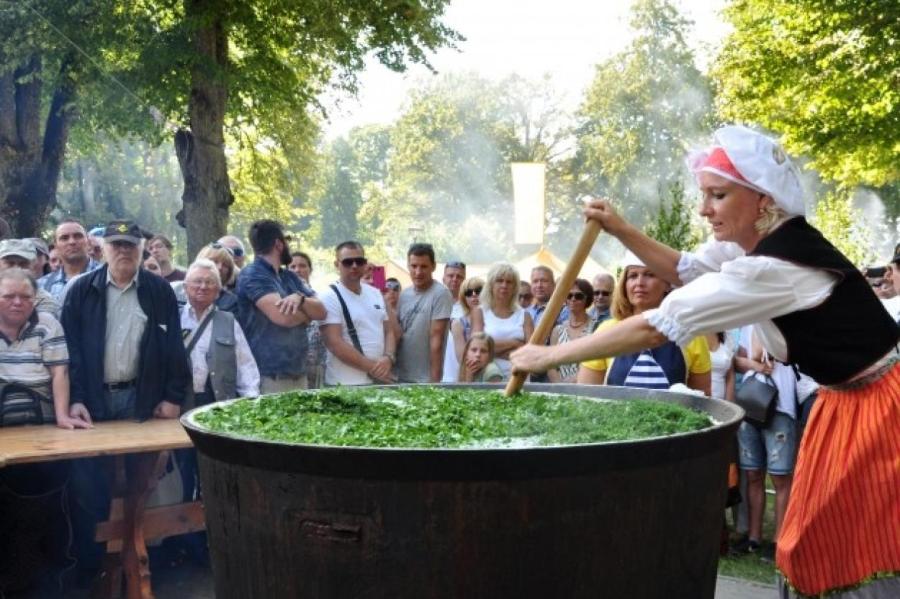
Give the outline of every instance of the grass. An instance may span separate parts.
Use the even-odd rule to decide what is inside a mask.
[[[754,554],[732,555],[720,557],[718,565],[718,572],[722,575],[770,584],[775,584],[775,567],[773,555],[772,539],[774,538],[774,506],[775,500],[770,481],[767,476],[767,489],[766,506],[763,521],[763,534],[762,551]],[[728,515],[729,526],[733,531],[733,524],[729,508]],[[737,536],[732,532],[732,540],[736,540]]]

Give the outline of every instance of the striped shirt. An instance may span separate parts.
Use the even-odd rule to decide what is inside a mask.
[[[54,316],[45,312],[39,312],[35,310],[17,339],[10,340],[0,332],[0,378],[8,382],[15,382],[31,388],[49,398],[51,394],[51,377],[49,367],[68,364],[69,358],[62,326]],[[52,404],[43,407],[49,409],[52,416]]]
[[[637,359],[628,373],[624,382],[624,386],[652,389],[668,390],[671,385],[664,371],[654,358],[649,350],[644,350],[639,355]]]

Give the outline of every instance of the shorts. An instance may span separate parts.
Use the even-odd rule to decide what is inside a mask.
[[[739,456],[739,465],[742,470],[764,470],[773,475],[786,475],[792,473],[795,465],[798,444],[796,423],[794,419],[780,412],[775,412],[771,422],[765,427],[757,427],[745,421],[741,425],[738,432]]]

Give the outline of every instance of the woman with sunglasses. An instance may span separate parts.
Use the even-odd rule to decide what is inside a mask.
[[[567,296],[566,304],[569,316],[565,322],[555,327],[551,333],[550,340],[550,345],[562,344],[589,335],[593,331],[594,323],[587,310],[593,299],[593,287],[587,280],[578,278],[574,283]],[[575,383],[580,365],[577,363],[563,364],[546,372],[551,383]]]
[[[478,277],[472,277],[462,283],[459,292],[459,305],[462,311],[462,317],[451,320],[450,329],[450,336],[448,344],[456,356],[455,364],[451,365],[456,367],[448,370],[451,361],[445,361],[444,381],[451,375],[450,381],[457,381],[460,367],[464,359],[464,349],[471,335],[472,329],[471,312],[480,305],[480,295],[484,286],[484,280]]]
[[[648,347],[635,352],[611,358],[591,360],[582,363],[577,376],[577,382],[581,384],[602,384],[666,390],[672,385],[680,383],[709,395],[711,391],[711,363],[709,349],[704,335],[693,338],[682,350],[673,340],[654,348]],[[623,270],[614,291],[611,309],[613,317],[600,325],[597,330],[598,335],[625,319],[659,307],[665,297],[671,291],[671,285],[660,278],[630,251],[625,260]]]
[[[511,368],[509,358],[510,353],[523,345],[531,337],[534,327],[531,314],[521,308],[518,304],[519,275],[514,266],[507,263],[497,263],[490,268],[480,299],[480,305],[472,311],[472,331],[484,331],[495,340],[496,362],[501,369],[505,378],[509,377]]]

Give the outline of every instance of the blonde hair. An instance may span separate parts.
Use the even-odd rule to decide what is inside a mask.
[[[223,287],[232,285],[236,277],[236,267],[231,252],[224,246],[217,248],[208,245],[201,249],[197,255],[197,259],[207,259],[217,264],[221,261],[226,265],[228,274],[227,279],[221,282]]]
[[[628,298],[626,288],[627,277],[630,269],[635,268],[647,268],[641,266],[629,265],[622,270],[614,288],[610,309],[611,315],[616,319],[621,321],[635,314],[635,308]],[[651,273],[654,271],[648,269]]]
[[[480,286],[484,289],[484,282],[482,278],[478,277],[472,277],[465,280],[460,287],[458,297],[459,303],[463,312],[464,316],[468,316],[470,312],[470,309],[466,301],[465,293],[470,289],[475,288]]]
[[[518,307],[518,300],[517,296],[520,280],[518,272],[513,265],[503,262],[493,264],[488,272],[486,283],[483,288],[480,298],[482,309],[489,309],[494,310],[494,300],[492,292],[492,286],[499,278],[511,278],[513,290],[507,308],[514,312]]]
[[[488,364],[494,361],[495,357],[495,343],[493,338],[488,334],[484,332],[473,332],[465,344],[462,353],[462,359],[459,370],[457,382],[472,382],[464,379],[466,370],[465,366],[465,362],[468,351],[472,341],[482,341],[486,343],[488,350],[489,357]],[[478,373],[473,373],[473,376]]]
[[[773,199],[773,202],[764,207],[761,215],[755,223],[755,227],[756,231],[764,235],[770,233],[790,217],[785,210],[775,204]]]

